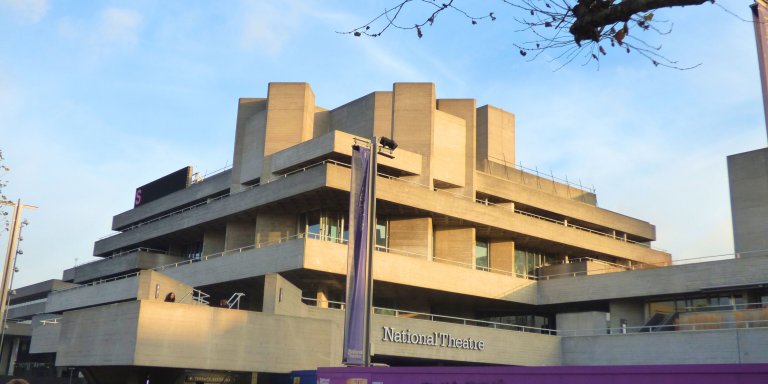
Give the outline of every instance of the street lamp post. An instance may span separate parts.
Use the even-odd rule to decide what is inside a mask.
[[[376,183],[378,154],[392,159],[392,152],[398,146],[393,140],[374,136],[370,142],[356,139],[352,152],[350,198],[350,229],[347,264],[346,300],[342,362],[346,365],[363,366],[371,366],[371,324],[373,289],[372,259],[376,244]]]
[[[370,366],[372,349],[371,340],[371,323],[373,311],[373,255],[376,248],[376,233],[377,217],[376,213],[377,209],[376,200],[376,182],[378,171],[378,157],[380,149],[387,149],[389,153],[383,152],[381,154],[386,157],[393,158],[392,153],[398,145],[395,141],[389,138],[373,136],[371,143],[371,147],[370,186],[369,190],[370,196],[370,206],[368,228],[369,232],[368,240],[367,261],[367,299],[366,304],[365,339],[366,346],[364,356],[364,366]]]
[[[17,249],[20,236],[21,226],[27,224],[20,221],[23,208],[36,209],[36,206],[22,204],[20,199],[15,203],[8,201],[0,201],[0,205],[10,206],[14,206],[14,210],[5,261],[2,278],[0,282],[0,351],[2,351],[2,346],[7,324],[7,314],[9,302],[9,295],[13,273],[15,268],[16,256],[20,251]]]

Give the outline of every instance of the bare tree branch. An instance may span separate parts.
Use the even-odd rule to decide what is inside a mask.
[[[606,47],[620,48],[628,53],[636,52],[655,65],[686,70],[693,67],[679,67],[676,62],[660,55],[661,45],[648,43],[641,36],[634,32],[630,38],[630,31],[648,31],[661,35],[670,34],[671,28],[657,26],[667,22],[654,20],[654,12],[658,9],[702,4],[708,2],[715,3],[715,0],[498,0],[502,4],[516,10],[513,20],[523,27],[516,32],[532,33],[536,39],[515,45],[523,57],[531,53],[530,61],[536,59],[545,51],[562,51],[553,55],[555,60],[563,60],[568,64],[581,55],[589,62],[599,63],[600,57],[608,54]],[[484,20],[496,21],[497,17],[493,10],[483,14],[477,14],[459,6],[460,0],[441,2],[437,0],[395,0],[397,3],[363,25],[354,29],[340,33],[361,36],[377,37],[390,28],[415,30],[418,38],[422,38],[426,27],[433,25],[439,15],[445,12],[453,12],[469,20],[472,25]],[[417,22],[403,22],[404,16]],[[626,41],[628,37],[632,40],[632,44]]]

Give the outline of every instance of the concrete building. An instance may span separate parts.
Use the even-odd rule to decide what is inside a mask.
[[[727,158],[735,252],[742,257],[747,257],[757,255],[768,255],[768,148],[763,148],[729,156]],[[752,11],[755,31],[759,71],[761,78],[764,111],[766,122],[766,132],[768,132],[768,32],[765,21],[768,17],[768,4],[763,0],[757,0],[750,7]]]
[[[439,99],[430,83],[396,83],[391,91],[374,92],[331,110],[316,106],[312,89],[305,83],[271,83],[266,98],[240,99],[232,168],[190,183],[188,169],[182,186],[162,192],[166,177],[139,189],[134,209],[113,216],[114,235],[95,242],[94,254],[102,259],[63,271],[63,278],[18,290],[9,317],[27,323],[30,357],[56,365],[60,374],[73,366],[92,383],[279,383],[290,371],[341,365],[351,146],[374,135],[391,137],[399,143],[394,158],[381,157],[377,185],[378,208],[374,268],[373,362],[392,365],[591,365],[768,363],[768,255],[675,266],[668,253],[652,248],[656,228],[645,221],[600,208],[595,192],[515,166],[515,115],[489,105],[478,107],[474,99]]]

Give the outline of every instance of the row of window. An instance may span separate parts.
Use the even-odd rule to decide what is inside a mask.
[[[647,307],[648,315],[651,316],[656,313],[669,314],[684,312],[713,311],[735,309],[748,309],[754,307],[768,307],[768,291],[748,291],[740,293],[733,293],[713,294],[705,296],[689,297],[678,298],[669,300],[657,301],[647,303]]]
[[[346,243],[349,239],[349,233],[348,218],[346,213],[330,211],[313,211],[300,215],[297,232],[304,233],[309,238],[340,243]],[[514,272],[519,277],[535,276],[539,268],[555,263],[555,258],[543,252],[523,249],[515,249]],[[487,271],[493,268],[490,262],[490,242],[485,239],[476,239],[474,268]],[[385,217],[377,217],[375,235],[376,247],[385,249],[389,247],[389,220]],[[190,259],[199,259],[202,255],[202,241],[186,245],[183,251],[184,256]]]

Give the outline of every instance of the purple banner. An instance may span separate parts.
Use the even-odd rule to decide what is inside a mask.
[[[498,384],[645,384],[763,384],[768,382],[768,364],[723,364],[721,365],[663,365],[629,366],[567,366],[533,367],[494,366],[478,367],[376,367],[318,368],[317,373],[317,383],[328,384],[371,383],[392,384],[477,384],[481,383]]]
[[[366,329],[368,301],[367,289],[368,281],[369,216],[370,202],[370,182],[371,152],[369,148],[354,146],[352,156],[352,171],[350,193],[349,238],[347,266],[346,305],[344,329],[343,363],[347,365],[363,365],[367,351]]]

